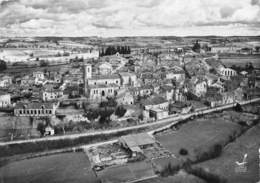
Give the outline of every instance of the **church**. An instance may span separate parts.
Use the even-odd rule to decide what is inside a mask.
[[[117,91],[121,88],[132,86],[136,86],[137,82],[136,74],[132,73],[127,73],[129,74],[123,73],[118,73],[108,72],[100,74],[100,71],[99,74],[94,75],[92,71],[92,66],[91,64],[87,64],[85,65],[84,66],[84,88],[85,96],[89,98],[91,101],[100,102],[103,100],[106,100],[107,97],[113,97],[117,95]]]

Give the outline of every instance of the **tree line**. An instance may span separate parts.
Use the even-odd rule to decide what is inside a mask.
[[[100,51],[100,56],[102,56],[113,55],[117,53],[117,52],[121,54],[130,54],[131,52],[131,48],[128,46],[109,46],[106,48],[102,48]]]

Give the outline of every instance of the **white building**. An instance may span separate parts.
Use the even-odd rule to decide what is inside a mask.
[[[12,84],[12,77],[8,76],[4,76],[0,78],[0,87],[7,87]]]
[[[120,72],[119,74],[121,78],[121,84],[124,86],[131,86],[136,87],[137,85],[137,78],[136,74],[128,72]]]
[[[40,116],[44,117],[49,116],[54,116],[55,114],[56,108],[54,104],[50,103],[36,103],[30,102],[32,103],[17,103],[14,109],[14,115],[17,116],[36,116],[36,117]]]
[[[184,71],[181,67],[175,66],[172,68],[168,71],[167,71],[166,75],[166,79],[173,79],[179,82],[184,81],[185,79],[185,73]]]
[[[230,68],[223,68],[219,71],[220,73],[224,78],[229,79],[232,77],[237,75],[237,72],[234,70]]]
[[[87,95],[89,99],[93,101],[97,101],[106,100],[107,97],[114,97],[116,94],[116,92],[119,88],[119,86],[114,84],[104,85],[100,85],[101,84],[97,85],[94,85],[88,86],[88,91]]]
[[[11,99],[10,94],[8,94],[0,92],[0,108],[2,108],[9,107],[11,104]]]
[[[59,89],[45,89],[42,93],[42,99],[44,102],[49,101],[53,101],[58,99],[63,96],[63,91]]]
[[[33,72],[33,76],[34,78],[43,80],[44,78],[44,73],[40,71],[35,71],[37,72]]]
[[[134,99],[133,95],[129,92],[124,92],[126,93],[118,94],[118,95],[116,99],[117,103],[121,105],[130,105],[134,104]]]
[[[100,75],[107,75],[112,74],[113,70],[113,68],[111,64],[107,62],[103,62],[105,63],[101,63],[98,67],[98,70]]]
[[[207,90],[207,82],[205,80],[199,79],[195,77],[194,76],[191,80],[191,84],[190,82],[191,88],[191,92],[195,95],[199,97],[200,97],[206,94]]]
[[[107,97],[115,96],[116,95],[116,91],[120,88],[121,84],[121,80],[119,75],[115,74],[101,75],[92,75],[92,66],[89,64],[88,64],[84,66],[84,79],[85,87],[84,85],[85,91],[85,95],[89,97],[92,100],[97,100],[104,99]]]

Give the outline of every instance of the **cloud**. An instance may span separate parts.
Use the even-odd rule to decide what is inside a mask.
[[[257,29],[260,23],[260,0],[163,0],[94,0],[0,0],[0,35],[18,35],[22,36],[27,35],[57,35],[80,36],[102,35],[106,36],[129,35],[138,35],[173,34],[181,35],[190,32],[208,34],[218,33],[219,34],[228,34],[224,29],[229,30],[231,35],[238,33],[243,29],[242,33],[253,34],[260,34],[260,30]]]

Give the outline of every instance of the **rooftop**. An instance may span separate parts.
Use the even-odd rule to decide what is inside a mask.
[[[110,74],[112,75],[93,75],[92,78],[88,79],[91,80],[106,79],[119,79],[120,78],[119,75],[115,74]]]
[[[25,108],[28,109],[39,109],[43,108],[48,109],[53,109],[53,103],[40,103],[42,102],[38,103],[35,102],[25,103],[20,102],[16,104],[15,109]]]
[[[151,97],[147,99],[141,101],[142,104],[145,105],[158,105],[159,104],[169,102],[167,100],[160,96],[154,96],[152,97]]]
[[[120,141],[123,141],[129,148],[145,145],[151,144],[155,143],[155,139],[151,137],[151,136],[146,133],[139,133],[141,134],[129,135],[120,137]]]

